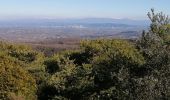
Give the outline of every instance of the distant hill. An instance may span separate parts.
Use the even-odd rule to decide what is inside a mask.
[[[37,27],[40,26],[59,26],[63,25],[61,26],[76,24],[84,24],[88,25],[89,23],[89,25],[96,24],[96,25],[98,24],[102,25],[100,24],[108,24],[106,23],[122,26],[122,25],[125,26],[129,26],[127,25],[132,26],[130,25],[137,26],[147,26],[149,25],[149,21],[147,20],[139,20],[123,19],[119,19],[103,18],[85,18],[83,19],[28,19],[12,20],[0,20],[0,27],[7,27],[9,26],[14,27],[18,26],[19,27],[24,26],[28,27],[29,26],[34,26],[32,27],[37,26]]]
[[[139,25],[144,26],[149,24],[149,21],[147,20],[139,20],[125,19],[119,19],[105,18],[85,18],[83,19],[74,19],[70,20],[70,21],[78,23],[115,23],[120,24],[135,25]]]

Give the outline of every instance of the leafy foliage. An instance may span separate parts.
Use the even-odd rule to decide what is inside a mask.
[[[7,99],[8,95],[8,94],[13,93],[15,93],[15,95],[21,95],[26,99],[34,99],[37,97],[35,96],[36,90],[36,86],[35,81],[31,75],[23,69],[21,67],[19,63],[12,58],[6,55],[2,54],[0,54],[0,99]]]
[[[128,81],[129,77],[129,73],[125,71],[130,70],[135,67],[139,67],[143,65],[145,61],[143,57],[132,44],[125,40],[93,40],[89,41],[83,41],[81,45],[81,50],[73,52],[67,52],[56,55],[49,59],[45,61],[47,68],[47,72],[51,74],[51,76],[45,84],[45,86],[49,88],[42,87],[46,90],[42,90],[46,92],[50,87],[51,93],[42,98],[51,99],[55,97],[62,97],[70,99],[90,99],[91,95],[97,93],[96,95],[100,96],[101,95],[97,92],[104,91],[103,89],[115,88],[116,89],[116,84],[119,86],[126,84],[128,85],[128,83],[123,83],[126,82],[122,80],[126,79]],[[122,92],[120,95],[129,95],[127,94],[123,94],[123,92],[123,90],[119,90],[115,90],[115,94],[119,92]],[[115,84],[114,82],[120,81],[121,79],[121,82]],[[45,95],[43,94],[39,94],[43,96]],[[81,59],[86,59],[84,60],[79,60]]]
[[[170,75],[170,52],[169,38],[170,34],[169,27],[169,18],[165,15],[162,13],[155,14],[153,9],[152,8],[151,13],[148,13],[148,17],[149,17],[152,23],[151,24],[149,32],[143,32],[143,34],[141,40],[139,40],[138,45],[137,45],[143,54],[145,58],[147,61],[145,65],[143,66],[146,70],[147,68],[147,72],[144,77],[144,78],[136,80],[135,83],[136,81],[139,85],[139,89],[137,89],[137,91],[141,91],[136,93],[137,96],[144,99],[150,98],[148,99],[168,99],[170,96],[170,79],[169,81]],[[141,88],[143,86],[146,88]],[[142,91],[143,91],[143,93],[139,93]],[[154,91],[155,92],[150,92],[150,91]]]

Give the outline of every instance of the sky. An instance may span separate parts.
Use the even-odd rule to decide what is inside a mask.
[[[119,18],[136,19],[146,19],[147,17],[146,15],[148,11],[152,8],[154,8],[157,12],[162,11],[167,14],[170,14],[170,0],[0,0],[0,19],[10,19],[31,18],[114,18],[121,19]]]

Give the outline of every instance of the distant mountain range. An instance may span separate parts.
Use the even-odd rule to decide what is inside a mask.
[[[147,26],[149,25],[149,21],[147,20],[139,20],[123,19],[119,19],[103,18],[86,18],[82,19],[28,19],[12,20],[0,20],[0,27],[9,27],[7,26],[14,27],[39,27],[44,26],[48,27],[57,26],[65,26],[76,25],[93,26],[91,27],[97,26],[101,27],[102,26],[114,26],[112,27],[117,26]]]
[[[87,18],[83,19],[77,19],[65,20],[66,22],[77,23],[111,23],[120,24],[135,25],[141,25],[142,26],[150,24],[149,23],[149,21],[147,20],[139,20],[125,19],[119,19],[105,18]]]

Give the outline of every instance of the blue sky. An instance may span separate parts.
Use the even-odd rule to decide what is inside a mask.
[[[87,18],[91,17],[108,18],[119,18],[140,19],[144,19],[146,18],[146,14],[150,9],[151,8],[155,8],[155,10],[165,12],[166,14],[170,14],[170,0],[0,0],[0,19],[4,19],[25,18]]]

